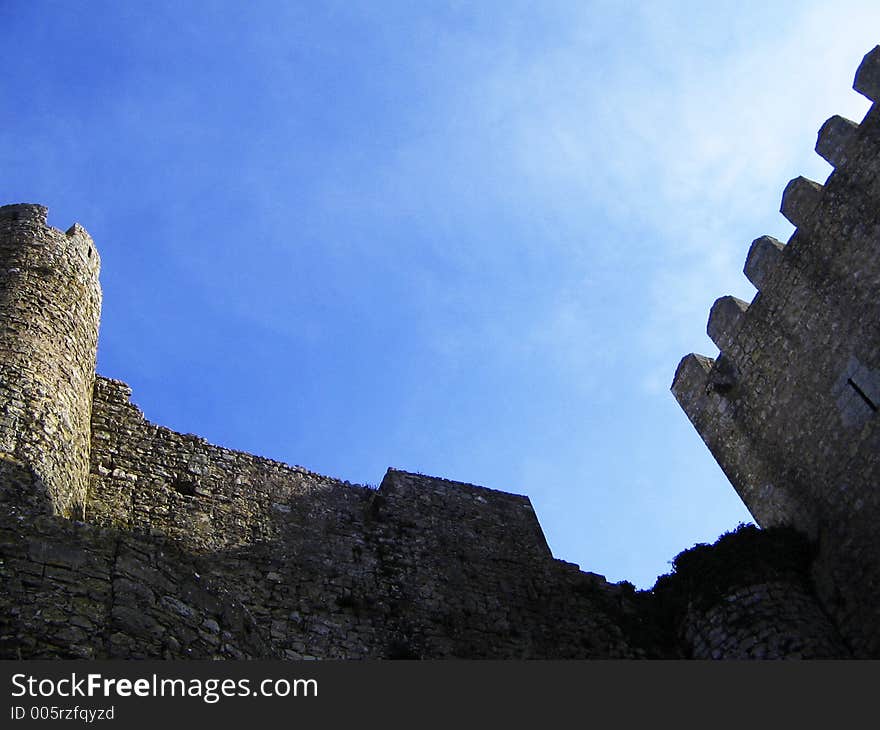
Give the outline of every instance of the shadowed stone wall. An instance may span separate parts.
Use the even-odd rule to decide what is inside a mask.
[[[678,555],[673,561],[674,572],[659,579],[653,590],[653,613],[668,631],[674,632],[686,657],[698,659],[821,659],[847,657],[852,654],[815,594],[811,573],[817,547],[802,534],[791,528],[769,528],[761,530],[752,525],[742,525],[734,531],[722,535],[714,545],[698,545]]]
[[[624,588],[551,557],[528,498],[390,469],[378,491],[340,482],[152,427],[123,397],[113,402],[131,418],[118,432],[136,424],[154,440],[127,438],[92,449],[95,464],[116,459],[94,483],[110,495],[117,480],[133,488],[88,504],[89,523],[9,513],[0,524],[3,552],[0,645],[4,657],[235,657],[328,658],[494,658],[639,657],[656,653],[628,636],[623,627],[632,600]],[[106,413],[106,395],[125,396],[122,383],[98,380],[95,413]],[[172,465],[199,463],[199,473],[188,472],[187,489],[163,487],[183,478]],[[211,520],[238,528],[221,537],[210,532]],[[135,453],[149,454],[138,470],[129,458]],[[25,486],[31,474],[4,476]],[[152,479],[145,464],[165,464]]]
[[[93,375],[99,310],[98,259],[87,233],[75,224],[66,234],[46,226],[46,208],[27,204],[0,209],[0,658],[85,658],[784,658],[880,656],[877,465],[880,392],[880,267],[879,263],[880,111],[873,107],[860,125],[834,117],[823,127],[817,148],[836,168],[824,187],[798,178],[785,191],[782,211],[799,227],[787,245],[766,237],[754,241],[744,270],[759,290],[751,304],[723,296],[713,307],[707,330],[722,352],[716,359],[691,354],[679,364],[672,391],[760,524],[765,527],[683,553],[651,592],[640,592],[553,558],[527,497],[389,468],[378,491],[209,443],[147,422],[124,383]],[[880,92],[880,47],[865,57],[855,87],[874,100]]]
[[[877,415],[880,399],[880,106],[875,102],[860,125],[834,116],[823,125],[815,149],[835,167],[824,185],[801,178],[793,179],[784,192],[781,211],[797,228],[786,245],[765,236],[753,242],[744,271],[758,290],[751,304],[723,296],[712,308],[707,329],[721,354],[715,359],[689,354],[680,364],[671,389],[760,526],[792,524],[820,544],[815,575],[826,610],[833,615],[848,643],[860,657],[880,654],[880,504],[880,432]],[[873,101],[880,99],[880,46],[864,57],[853,87]]]

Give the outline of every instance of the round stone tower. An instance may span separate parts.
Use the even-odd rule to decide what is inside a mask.
[[[67,517],[83,516],[88,480],[91,408],[100,313],[99,258],[89,234],[76,223],[65,233],[47,225],[47,209],[41,205],[19,204],[0,207],[0,458],[8,465],[27,468],[35,477],[36,494],[17,494],[22,481],[0,484],[0,498],[27,503],[41,501],[51,512]]]

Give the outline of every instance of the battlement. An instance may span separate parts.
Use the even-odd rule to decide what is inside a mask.
[[[876,410],[880,407],[880,317],[878,248],[880,244],[880,106],[874,103],[860,124],[833,115],[820,129],[815,150],[835,168],[823,184],[797,176],[783,191],[780,212],[797,228],[785,245],[767,235],[752,241],[743,272],[758,290],[751,304],[727,295],[712,306],[706,330],[721,352],[716,359],[691,354],[682,359],[672,383],[672,392],[760,526],[791,524],[825,546],[819,563],[835,563],[834,576],[823,581],[826,598],[861,627],[876,623],[876,592],[856,594],[864,584],[880,586],[874,525],[880,511],[876,485],[880,472]],[[854,88],[875,102],[880,85],[880,45],[866,55],[856,74]],[[880,632],[871,629],[857,640],[872,647],[880,646]],[[850,557],[844,561],[840,553],[846,544]]]
[[[19,221],[28,221],[43,226],[47,226],[48,207],[39,204],[19,203],[0,206],[0,220]]]
[[[766,235],[753,240],[743,270],[758,291],[750,302],[724,295],[712,304],[706,331],[719,350],[717,357],[688,354],[677,367],[671,390],[762,529],[743,529],[679,555],[651,592],[640,592],[553,557],[528,497],[390,467],[377,490],[225,447],[151,423],[133,402],[129,385],[94,374],[100,308],[99,259],[89,234],[76,223],[64,233],[47,225],[47,208],[27,203],[0,207],[0,655],[6,658],[637,658],[880,657],[880,493],[876,488],[880,471],[880,255],[880,106],[875,103],[859,125],[836,115],[822,125],[815,150],[835,167],[824,184],[797,177],[784,190],[780,210],[797,228],[786,244]],[[880,91],[880,46],[864,57],[853,87],[876,102]]]
[[[0,226],[6,226],[19,231],[30,229],[36,235],[18,235],[17,240],[21,246],[50,246],[58,253],[52,265],[62,271],[70,271],[64,265],[64,258],[72,255],[89,279],[97,280],[100,270],[100,259],[93,240],[86,230],[78,223],[73,223],[61,236],[61,231],[48,225],[48,207],[38,204],[22,203],[0,206]],[[41,270],[46,271],[45,265]]]

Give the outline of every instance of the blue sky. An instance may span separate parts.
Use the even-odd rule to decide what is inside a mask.
[[[529,495],[555,555],[607,576],[648,588],[676,553],[751,519],[668,390],[676,365],[685,353],[717,354],[704,329],[711,302],[726,293],[750,300],[755,292],[740,272],[751,240],[766,233],[785,241],[793,230],[777,211],[786,181],[800,174],[822,181],[831,169],[812,151],[821,122],[838,113],[860,121],[868,102],[850,89],[861,56],[880,41],[880,6],[871,2],[388,2],[59,2],[1,0],[0,147],[2,203],[37,202],[49,206],[49,223],[63,229],[78,220],[93,235],[102,257],[104,301],[98,371],[131,384],[134,401],[152,422],[357,483],[378,483],[389,466]]]

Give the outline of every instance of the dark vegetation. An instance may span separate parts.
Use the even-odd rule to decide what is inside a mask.
[[[724,534],[712,545],[701,543],[680,553],[671,561],[672,572],[659,577],[651,591],[627,591],[637,610],[627,623],[640,644],[656,649],[655,657],[674,657],[677,651],[675,642],[681,622],[689,609],[703,611],[718,603],[738,587],[779,580],[801,585],[810,590],[809,570],[816,553],[816,546],[803,534],[791,527],[775,527],[764,529],[742,523],[735,529]]]

